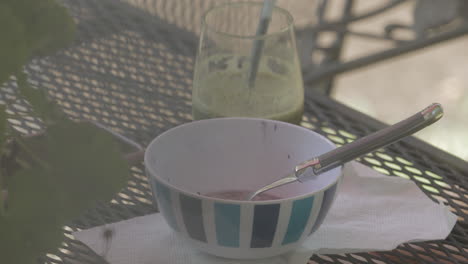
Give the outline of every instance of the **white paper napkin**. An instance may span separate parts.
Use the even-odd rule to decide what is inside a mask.
[[[260,260],[232,260],[220,258],[199,252],[175,235],[159,213],[135,218],[110,225],[98,227],[74,233],[76,238],[86,244],[97,253],[101,255],[107,251],[106,258],[110,264],[210,264],[305,264],[312,254],[326,254],[392,250],[402,243],[429,240],[445,239],[455,225],[457,218],[446,206],[432,202],[412,181],[397,177],[385,176],[355,161],[345,166],[345,175],[336,199],[321,227],[295,251],[278,257]],[[113,229],[113,238],[108,249],[103,235],[104,229]]]

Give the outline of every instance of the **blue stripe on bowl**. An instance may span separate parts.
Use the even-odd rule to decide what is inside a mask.
[[[274,238],[279,215],[280,204],[269,204],[267,205],[256,205],[254,208],[254,214],[252,234],[251,243],[250,248],[262,248],[271,247]]]
[[[299,240],[304,230],[310,216],[314,199],[314,197],[309,197],[304,199],[294,201],[293,204],[287,230],[284,238],[281,245],[283,245],[295,242]]]
[[[238,248],[240,245],[240,205],[233,204],[215,203],[214,207],[215,209],[215,215],[216,237],[219,245],[229,247],[233,247]]]
[[[196,240],[202,241],[203,242],[207,242],[207,240],[205,232],[205,228],[203,223],[202,202],[200,199],[195,198],[181,194],[179,197],[180,201],[180,205],[183,218],[186,229],[190,237]]]
[[[325,191],[323,198],[322,203],[318,217],[311,230],[310,234],[311,234],[317,230],[322,223],[333,202],[335,195],[337,187],[337,183],[334,184],[334,185]]]
[[[150,181],[153,185],[153,189],[155,189],[156,194],[156,198],[158,202],[159,208],[162,211],[167,223],[175,230],[177,231],[179,230],[175,217],[173,209],[170,189],[150,177],[151,179]]]

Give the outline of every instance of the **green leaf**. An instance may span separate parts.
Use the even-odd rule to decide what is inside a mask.
[[[33,168],[31,169],[21,170],[17,173],[9,180],[8,185],[9,195],[7,215],[8,219],[25,224],[48,216],[52,219],[51,222],[63,224],[68,218],[62,215],[62,210],[66,210],[66,203],[62,200],[61,193],[53,175],[41,168]]]
[[[10,263],[33,264],[37,264],[37,258],[47,252],[55,251],[60,246],[64,239],[64,235],[62,229],[59,227],[53,226],[46,223],[44,224],[39,221],[26,225],[12,221],[8,219],[0,219],[0,247],[1,251],[0,259],[1,263]]]
[[[5,142],[6,137],[7,119],[6,106],[4,105],[0,105],[0,150],[3,150]]]
[[[1,218],[5,215],[6,205],[4,199],[4,186],[2,181],[0,181],[0,218]]]
[[[46,164],[47,168],[38,163],[34,163],[34,159],[19,155],[33,164],[27,178],[36,177],[34,174],[42,175],[43,179],[58,192],[56,196],[65,204],[67,208],[60,207],[61,214],[68,219],[77,217],[85,210],[95,206],[98,201],[107,202],[126,185],[130,172],[129,166],[119,149],[119,145],[111,135],[89,123],[78,123],[67,120],[62,120],[49,126],[44,136],[24,139],[23,142],[27,148]],[[15,181],[19,180],[15,175]]]
[[[33,109],[35,114],[38,116],[47,124],[55,122],[65,118],[65,116],[56,103],[49,100],[47,96],[46,91],[39,89],[35,89],[30,86],[27,79],[27,75],[22,71],[18,71],[16,74],[18,87],[21,94],[31,105]]]
[[[56,186],[53,182],[53,177],[44,170],[22,170],[11,178],[9,185],[9,192],[8,209],[5,215],[0,218],[0,232],[3,233],[0,237],[0,245],[2,246],[2,253],[0,256],[2,263],[33,263],[38,256],[48,251],[56,249],[63,240],[64,236],[61,228],[67,220],[63,211],[69,210],[61,198]],[[13,259],[16,260],[13,262],[6,262]]]
[[[6,109],[5,105],[0,105],[0,157],[4,152],[4,148],[6,135],[5,131],[6,131],[7,120],[6,115],[7,115],[5,111]],[[4,213],[4,209],[3,192],[5,187],[4,184],[4,176],[3,174],[4,172],[2,168],[0,168],[0,218]]]
[[[48,157],[47,161],[58,175],[61,175],[62,184],[61,189],[65,191],[67,202],[79,211],[94,206],[97,201],[108,201],[119,191],[125,186],[129,176],[129,165],[124,159],[119,150],[119,146],[112,136],[89,123],[78,123],[70,121],[65,121],[52,125],[48,128],[47,135],[49,139],[48,145]],[[86,196],[82,195],[86,192]]]
[[[25,64],[30,54],[25,37],[24,23],[15,16],[9,6],[5,5],[2,1],[0,4],[0,31],[2,35],[0,43],[0,85],[6,81]]]
[[[66,119],[49,126],[46,135],[30,138],[25,138],[23,143],[36,155],[49,164],[50,168],[44,168],[33,162],[31,169],[21,169],[16,174],[9,178],[8,184],[9,194],[8,209],[5,215],[0,216],[0,246],[2,250],[0,256],[0,263],[35,263],[36,257],[59,247],[64,237],[61,227],[69,221],[78,217],[87,209],[94,207],[98,201],[107,202],[126,185],[130,172],[129,167],[119,150],[119,146],[112,136],[106,132],[89,123],[78,123]]]
[[[75,32],[75,25],[73,20],[69,15],[66,8],[62,7],[56,0],[2,0],[7,2],[15,15],[17,17],[22,21],[25,26],[26,36],[25,38],[29,49],[31,50],[31,54],[41,56],[50,54],[68,45],[73,39]]]

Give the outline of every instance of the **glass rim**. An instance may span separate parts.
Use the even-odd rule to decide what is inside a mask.
[[[206,11],[202,16],[202,30],[208,30],[221,35],[228,37],[251,40],[262,39],[281,34],[290,30],[294,27],[294,19],[292,15],[286,10],[282,8],[275,5],[273,8],[273,12],[278,12],[286,17],[286,26],[280,28],[277,31],[260,35],[242,35],[229,33],[218,30],[214,28],[207,23],[207,17],[215,11],[229,7],[236,6],[249,5],[254,6],[258,6],[262,7],[263,5],[262,3],[252,2],[248,2],[244,1],[244,2],[229,3],[225,3],[220,5],[215,6]]]

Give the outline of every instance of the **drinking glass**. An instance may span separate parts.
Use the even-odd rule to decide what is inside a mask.
[[[203,119],[219,117],[253,117],[279,120],[295,124],[299,124],[302,118],[304,103],[304,91],[299,59],[297,53],[295,39],[293,18],[285,9],[274,7],[266,34],[256,35],[262,8],[262,3],[245,2],[226,4],[213,8],[206,12],[202,20],[202,28],[197,55],[193,83],[192,106],[193,119]],[[249,77],[252,71],[254,46],[260,44],[262,48],[254,81],[249,83]]]

